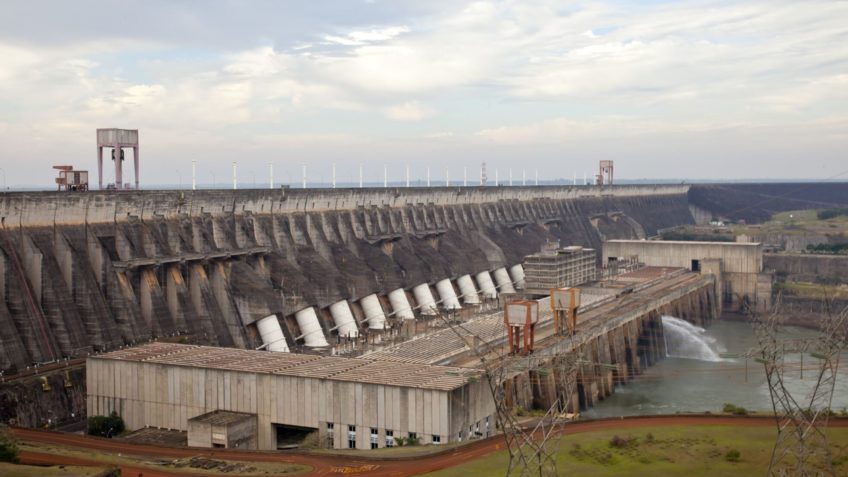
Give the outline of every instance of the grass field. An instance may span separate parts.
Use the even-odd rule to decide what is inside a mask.
[[[673,476],[697,477],[702,476],[752,476],[765,475],[776,434],[774,427],[700,426],[667,426],[582,433],[562,438],[557,456],[557,470],[561,475],[610,476],[643,476],[650,477]],[[508,460],[507,452],[502,451],[459,466],[425,475],[435,477],[503,476]],[[848,475],[848,428],[830,429],[829,436],[837,475]],[[631,440],[619,447],[610,444],[614,436]],[[739,459],[736,463],[727,458],[731,450],[739,451]]]
[[[53,466],[49,467],[37,466],[17,465],[9,463],[0,463],[0,476],[8,477],[95,477],[102,474],[109,469],[105,467],[88,467],[66,466]]]
[[[787,235],[801,235],[810,233],[826,235],[848,234],[848,216],[841,216],[824,220],[818,219],[816,210],[800,210],[794,211],[777,213],[768,221],[760,225],[730,225],[730,230],[735,234],[781,233]]]

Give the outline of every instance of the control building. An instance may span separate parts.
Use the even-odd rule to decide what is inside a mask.
[[[366,449],[393,446],[395,437],[417,437],[422,444],[453,442],[491,435],[495,432],[495,407],[485,379],[478,370],[393,361],[268,352],[165,343],[152,343],[87,358],[87,411],[89,416],[110,414],[113,410],[122,416],[129,430],[152,427],[189,431],[189,443],[222,446],[240,444],[242,448],[252,448],[254,441],[249,434],[255,429],[255,448],[270,451],[292,441],[292,437],[318,431],[321,441],[330,447]]]
[[[523,264],[526,290],[536,290],[547,293],[554,288],[571,287],[595,280],[597,271],[596,258],[596,253],[594,249],[575,246],[560,248],[557,242],[545,244],[540,252],[525,257]]]

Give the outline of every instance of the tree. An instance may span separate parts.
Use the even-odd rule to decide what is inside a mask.
[[[88,419],[88,434],[96,436],[110,438],[120,434],[124,431],[125,427],[123,419],[114,411],[107,416],[90,416]]]
[[[0,461],[5,462],[11,462],[16,463],[18,459],[17,458],[18,449],[16,440],[8,427],[4,425],[0,425]]]

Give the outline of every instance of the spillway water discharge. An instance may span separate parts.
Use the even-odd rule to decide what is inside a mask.
[[[683,358],[717,362],[723,360],[718,353],[727,351],[717,344],[716,339],[708,334],[704,328],[697,326],[678,318],[670,316],[662,316],[663,328],[667,357]]]
[[[736,316],[731,319],[718,319],[704,329],[673,317],[663,317],[663,327],[667,348],[667,356],[631,379],[626,385],[617,385],[614,393],[582,413],[584,417],[614,417],[628,415],[668,414],[692,412],[720,412],[726,402],[757,412],[772,412],[772,403],[763,365],[751,359],[737,358],[720,358],[723,353],[742,355],[757,347],[758,343],[748,318]],[[785,362],[785,384],[794,395],[803,400],[816,381],[817,360],[809,354],[786,353]],[[843,354],[830,408],[838,412],[848,407],[848,365],[848,354]],[[785,326],[782,332],[787,339],[816,337],[819,331]]]

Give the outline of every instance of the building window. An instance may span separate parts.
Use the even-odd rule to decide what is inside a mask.
[[[330,422],[329,421],[326,425],[326,434],[327,444],[328,448],[334,448],[334,424]]]
[[[409,432],[408,435],[408,442],[416,441],[417,439],[417,433],[413,432]]]
[[[371,428],[370,439],[370,445],[371,449],[376,449],[379,447],[378,444],[378,429],[374,428]]]
[[[356,427],[349,424],[348,429],[348,448],[355,449],[356,447]]]
[[[458,434],[458,442],[462,442],[463,438],[463,433],[461,430]]]
[[[387,428],[386,433],[386,447],[394,447],[394,443],[393,430],[388,430]]]
[[[440,444],[441,442],[440,436],[438,435],[433,435],[432,438],[432,443],[435,444]]]

